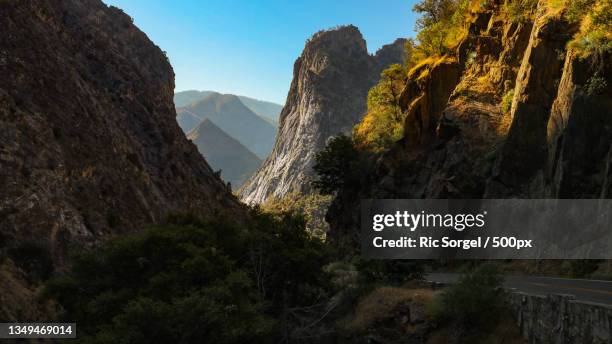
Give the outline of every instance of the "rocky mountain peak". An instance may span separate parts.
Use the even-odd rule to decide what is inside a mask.
[[[295,62],[293,79],[287,99],[280,117],[279,130],[273,151],[256,174],[249,179],[241,190],[241,198],[248,203],[261,203],[272,195],[279,197],[293,191],[308,193],[313,175],[312,167],[316,153],[323,149],[328,139],[339,134],[349,133],[365,114],[368,90],[375,84],[385,63],[402,63],[404,54],[396,54],[400,39],[388,47],[383,47],[380,53],[373,56],[368,53],[366,43],[357,27],[350,25],[318,32],[308,41],[301,55]]]

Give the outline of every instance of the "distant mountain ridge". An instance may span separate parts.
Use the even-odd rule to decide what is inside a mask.
[[[203,120],[207,118],[220,128],[262,159],[267,157],[271,151],[274,144],[276,133],[276,128],[271,124],[256,114],[243,104],[237,96],[229,94],[220,94],[215,92],[211,92],[203,98],[192,103],[186,106],[177,108],[177,121],[185,133],[189,132],[194,128]]]
[[[259,116],[271,122],[276,126],[278,125],[278,119],[283,106],[279,104],[271,102],[240,95],[236,95],[245,106]],[[174,100],[176,108],[188,106],[195,102],[199,101],[212,94],[222,94],[218,92],[205,90],[204,91],[192,90],[188,90],[175,93]]]
[[[187,134],[187,138],[192,141],[213,169],[220,170],[222,179],[231,183],[232,188],[237,189],[244,183],[261,164],[262,160],[237,140],[226,133],[211,121],[210,119],[206,118],[195,128]]]

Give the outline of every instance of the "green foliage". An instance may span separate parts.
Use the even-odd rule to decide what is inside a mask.
[[[466,34],[466,21],[469,11],[469,0],[422,0],[413,7],[414,12],[421,14],[421,17],[417,20],[416,27],[418,31],[417,38],[419,44],[416,49],[421,59],[433,56],[438,56],[450,54],[459,42],[462,37]]]
[[[587,80],[585,87],[585,90],[588,95],[592,96],[602,94],[605,89],[607,86],[607,81],[597,73]]]
[[[502,105],[502,110],[503,114],[507,114],[510,113],[514,96],[514,89],[510,89],[503,97],[501,107]]]
[[[353,135],[356,143],[360,149],[364,149],[375,152],[380,152],[386,150],[403,136],[403,127],[404,115],[401,110],[399,100],[401,92],[406,82],[407,74],[406,68],[398,64],[394,64],[382,72],[380,80],[378,84],[371,88],[368,94],[368,112],[361,122],[355,127]]]
[[[612,33],[612,1],[608,0],[576,0],[567,2],[567,16],[569,20],[580,23],[580,30],[569,44],[570,48],[577,52],[579,57],[585,58],[595,53],[601,54],[612,51],[612,43],[611,39]]]
[[[206,220],[190,215],[172,217],[169,225],[150,228],[140,233],[118,237],[93,252],[85,253],[76,258],[71,269],[65,276],[54,279],[45,287],[44,295],[57,300],[66,311],[62,319],[79,322],[79,337],[83,343],[200,343],[204,341],[215,343],[255,343],[277,341],[287,324],[278,321],[289,307],[306,307],[326,296],[329,281],[322,268],[328,260],[328,252],[323,243],[305,233],[303,219],[287,216],[281,217],[264,214],[254,210],[247,225],[237,225],[220,218]]]
[[[592,7],[596,4],[597,0],[572,0],[570,1],[566,1],[567,5],[566,16],[570,21],[575,22],[580,22],[587,14]]]
[[[315,193],[304,195],[298,192],[292,192],[281,198],[271,197],[261,206],[264,211],[275,214],[283,215],[290,214],[294,216],[302,216],[306,222],[306,230],[311,235],[324,239],[326,235],[329,226],[325,220],[325,215],[328,207],[332,200],[332,195],[322,195]]]
[[[521,23],[526,22],[532,19],[538,4],[538,0],[511,0],[505,2],[504,9],[510,20],[516,23]]]
[[[497,322],[505,306],[504,301],[504,292],[501,288],[502,278],[494,265],[483,265],[464,274],[457,283],[452,285],[443,291],[435,302],[440,303],[429,306],[430,315],[436,320],[443,322],[453,322],[466,331],[475,333],[487,331]]]
[[[331,139],[323,150],[317,153],[315,157],[316,162],[313,168],[317,176],[312,186],[324,195],[331,195],[343,188],[356,182],[355,178],[359,160],[359,153],[350,137],[344,135],[340,135]]]
[[[422,0],[413,6],[413,11],[422,15],[416,22],[416,26],[417,30],[425,29],[449,18],[454,14],[457,2],[453,0]]]

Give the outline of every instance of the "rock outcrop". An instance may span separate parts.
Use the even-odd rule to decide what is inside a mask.
[[[353,26],[347,26],[316,33],[307,43],[301,55],[295,63],[292,82],[286,103],[280,115],[279,129],[273,151],[256,174],[247,181],[240,192],[241,199],[248,203],[261,203],[271,196],[280,197],[292,191],[309,193],[313,174],[312,168],[316,153],[323,149],[328,139],[341,133],[348,134],[361,119],[365,113],[367,92],[377,81],[383,68],[389,64],[403,62],[403,48],[406,40],[398,39],[392,44],[384,47],[373,56],[368,54],[365,41],[357,28]]]
[[[576,53],[565,48],[578,28],[564,19],[563,14],[547,12],[542,1],[533,20],[515,22],[502,13],[502,2],[493,2],[490,7],[473,14],[467,37],[458,45],[456,54],[430,59],[412,69],[400,100],[405,114],[404,139],[379,158],[374,169],[365,172],[361,187],[340,191],[327,216],[332,231],[327,237],[341,245],[355,247],[359,225],[359,200],[365,198],[589,198],[610,197],[612,143],[612,86],[611,56],[607,53],[595,53],[586,58],[578,58]],[[512,105],[506,109],[501,105],[510,99]]]
[[[8,255],[18,265],[32,263],[23,255],[11,256],[11,252],[32,252],[44,262],[47,256],[57,265],[61,265],[69,249],[94,244],[109,235],[137,230],[147,224],[163,222],[168,212],[187,211],[210,213],[223,210],[241,212],[242,207],[197,151],[196,147],[186,139],[176,122],[173,100],[174,76],[172,68],[161,50],[133,25],[131,18],[117,8],[107,6],[98,0],[26,1],[0,1],[0,25],[3,29],[0,40],[0,191],[0,253]]]

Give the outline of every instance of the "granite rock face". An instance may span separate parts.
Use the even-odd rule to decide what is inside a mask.
[[[271,196],[280,197],[292,191],[310,193],[315,153],[324,148],[328,139],[339,134],[348,134],[361,119],[366,111],[367,92],[377,81],[382,70],[390,64],[403,62],[405,40],[399,39],[392,44],[383,47],[373,56],[368,54],[366,43],[358,29],[352,25],[335,29],[318,32],[307,42],[302,54],[295,63],[292,82],[286,103],[280,115],[279,129],[273,151],[256,174],[247,181],[240,192],[241,199],[250,204],[261,203]]]
[[[0,75],[0,224],[0,250],[9,250],[24,244],[34,246],[50,255],[56,266],[61,266],[70,248],[92,245],[109,235],[138,230],[147,224],[163,222],[168,212],[187,211],[210,213],[222,210],[237,211],[243,209],[178,127],[173,101],[174,73],[164,53],[133,25],[131,18],[117,8],[108,7],[98,0],[26,1],[0,1]]]
[[[369,198],[608,198],[611,190],[612,124],[612,64],[610,54],[594,54],[586,58],[579,58],[566,45],[578,28],[558,15],[548,14],[542,1],[533,21],[515,23],[501,15],[502,2],[494,2],[489,8],[473,14],[467,37],[459,44],[455,54],[435,59],[414,68],[410,73],[400,99],[405,114],[404,139],[378,158],[374,168],[364,172],[367,183],[350,190],[340,190],[327,215],[331,230],[327,238],[343,246],[356,248],[359,229],[359,199]]]

